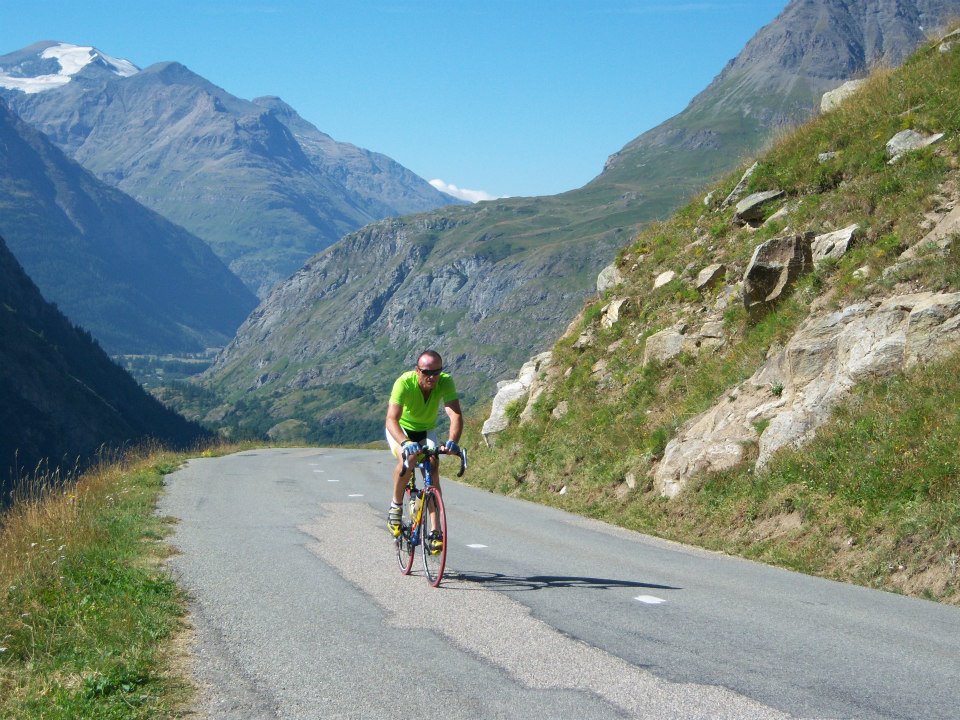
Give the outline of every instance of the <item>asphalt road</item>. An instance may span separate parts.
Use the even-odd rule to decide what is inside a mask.
[[[440,589],[428,587],[417,557],[414,576],[401,577],[385,522],[391,458],[387,451],[282,449],[245,452],[222,458],[196,459],[171,476],[159,512],[179,518],[172,544],[180,550],[169,565],[193,599],[195,673],[202,689],[199,710],[212,719],[441,717],[448,718],[816,718],[954,720],[960,716],[960,609],[817,579],[654,539],[525,502],[493,495],[444,479],[449,530],[447,573]]]

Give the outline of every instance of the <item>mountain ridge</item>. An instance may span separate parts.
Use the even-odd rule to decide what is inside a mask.
[[[0,99],[0,139],[5,147],[0,159],[0,229],[10,249],[48,299],[58,304],[73,322],[90,330],[111,353],[197,352],[225,343],[255,303],[255,298],[202,241],[98,179],[62,153],[46,137],[17,118]]]
[[[0,95],[26,121],[49,136],[65,152],[101,178],[204,240],[250,288],[262,295],[313,255],[345,234],[381,217],[422,211],[449,204],[462,204],[385,156],[336,142],[296,115],[286,103],[261,99],[260,104],[236,97],[176,61],[158,63],[122,78],[90,63],[72,77],[70,84],[31,94],[0,87]],[[27,50],[0,56],[0,71],[23,72]],[[289,127],[294,125],[301,137],[310,136],[311,152],[307,154]],[[328,156],[337,149],[339,158]]]
[[[582,188],[546,198],[517,198],[481,203],[464,210],[445,210],[370,227],[345,237],[337,246],[320,254],[263,302],[204,377],[203,384],[223,398],[216,408],[191,408],[191,415],[261,434],[292,415],[307,428],[304,440],[323,441],[332,419],[354,418],[370,439],[382,413],[378,398],[384,379],[411,365],[422,345],[441,347],[469,402],[491,395],[495,381],[508,378],[531,356],[558,337],[594,289],[597,274],[639,226],[663,217],[721,171],[731,169],[782,129],[783,107],[799,104],[809,117],[821,100],[804,71],[803,53],[814,53],[802,41],[781,46],[786,54],[801,52],[800,62],[794,62],[785,86],[782,74],[774,85],[806,88],[799,95],[755,94],[744,112],[741,53],[681,115],[638,137],[613,156],[602,173]],[[905,20],[899,10],[908,6],[930,13],[960,12],[960,2],[877,0],[877,27],[890,33],[890,47],[897,44]],[[332,285],[322,273],[335,253],[346,266],[366,266],[368,253],[385,259],[372,276]],[[828,7],[820,0],[795,0],[758,37],[769,37],[782,18],[819,18],[801,11]],[[361,387],[339,407],[324,380],[346,374]],[[406,269],[413,256],[401,260],[387,249],[417,247],[416,268]],[[823,89],[831,89],[847,79],[850,68],[844,61]],[[831,9],[846,12],[849,23],[864,23],[844,3]],[[304,291],[299,306],[284,298],[297,296],[296,288]],[[371,251],[368,240],[375,235],[382,247]],[[492,286],[511,289],[510,302]]]

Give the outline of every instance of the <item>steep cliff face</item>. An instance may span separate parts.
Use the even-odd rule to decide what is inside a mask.
[[[322,393],[325,387],[346,380],[378,391],[423,348],[439,346],[467,398],[477,398],[479,389],[519,360],[527,346],[548,343],[555,328],[584,301],[582,288],[598,270],[597,246],[609,254],[621,236],[614,230],[598,230],[589,243],[542,246],[536,234],[557,231],[553,228],[534,230],[529,238],[520,236],[509,245],[489,230],[499,225],[523,224],[538,200],[514,201],[488,205],[478,212],[468,208],[371,224],[313,259],[285,283],[277,287],[243,325],[206,375],[206,382],[234,402],[250,403],[254,398],[269,398],[268,416],[287,405],[273,399],[295,393]],[[573,287],[556,284],[557,277],[574,277],[584,274]],[[381,402],[377,394],[368,411],[379,415]]]

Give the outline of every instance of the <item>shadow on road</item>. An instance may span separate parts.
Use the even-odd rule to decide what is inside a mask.
[[[642,582],[577,576],[533,576],[525,577],[513,576],[497,573],[458,571],[456,575],[458,579],[502,590],[539,590],[551,588],[578,588],[603,590],[621,588],[638,588],[668,590],[679,590],[683,588]]]

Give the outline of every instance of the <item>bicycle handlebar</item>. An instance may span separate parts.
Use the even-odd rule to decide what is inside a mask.
[[[460,448],[460,453],[455,453],[451,452],[441,445],[433,449],[427,448],[422,449],[420,455],[425,458],[430,457],[435,457],[439,458],[440,455],[453,455],[460,458],[460,468],[456,477],[461,477],[464,473],[467,467],[467,454],[465,448]]]

